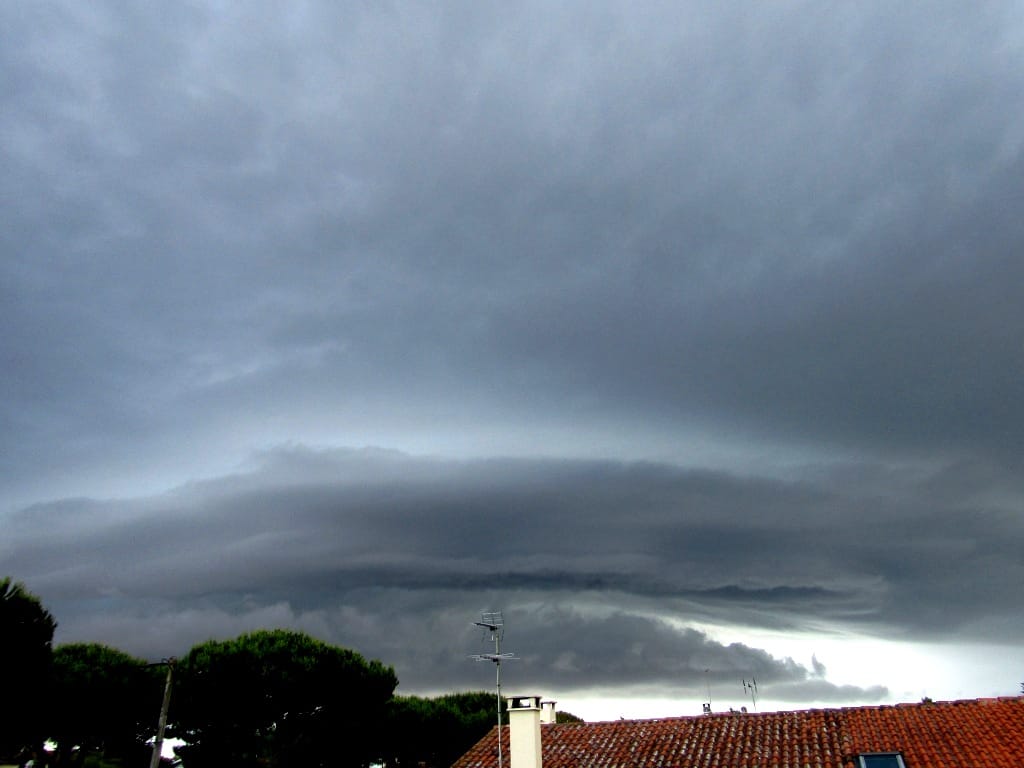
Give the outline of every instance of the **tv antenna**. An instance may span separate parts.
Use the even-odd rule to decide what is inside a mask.
[[[702,708],[704,714],[712,714],[712,706],[711,691],[709,677],[709,668],[704,668],[704,680],[706,688],[707,696],[706,702],[704,703]]]
[[[752,701],[752,705],[755,712],[757,711],[757,693],[758,695],[756,679],[752,677],[749,683],[745,678],[743,681],[743,686],[745,694],[750,696]]]
[[[501,665],[503,661],[514,660],[518,658],[512,653],[502,653],[501,646],[504,630],[503,614],[499,611],[482,612],[480,621],[473,623],[477,626],[481,627],[494,644],[494,653],[475,654],[471,658],[480,661],[492,661],[496,667],[496,689],[498,724],[498,768],[503,768],[502,735]]]

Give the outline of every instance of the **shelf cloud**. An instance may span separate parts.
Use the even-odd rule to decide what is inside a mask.
[[[404,687],[422,691],[470,685],[481,673],[464,659],[477,645],[468,626],[481,609],[502,607],[516,622],[523,680],[575,689],[700,691],[705,674],[757,674],[785,702],[879,700],[899,694],[888,680],[834,681],[814,663],[715,635],[714,626],[822,637],[845,633],[906,643],[988,643],[1019,650],[1022,627],[1024,436],[1022,110],[1024,21],[1014,3],[927,6],[778,4],[442,4],[404,8],[321,2],[230,7],[199,1],[151,9],[57,1],[0,7],[0,200],[0,573],[25,582],[58,616],[60,640],[101,640],[147,656],[184,652],[192,642],[267,625],[297,626],[395,664]]]

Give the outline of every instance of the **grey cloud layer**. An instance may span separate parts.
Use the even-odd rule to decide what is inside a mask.
[[[482,606],[504,605],[516,615],[527,680],[570,686],[648,684],[671,679],[692,687],[705,667],[732,675],[746,663],[749,674],[827,699],[829,688],[820,674],[747,647],[722,647],[693,630],[676,629],[669,623],[698,621],[801,632],[827,625],[900,638],[994,637],[991,625],[1002,625],[1005,643],[1017,637],[1022,606],[1016,588],[1024,574],[1016,548],[1022,524],[1018,515],[959,500],[923,505],[894,491],[895,483],[843,487],[842,482],[780,482],[658,465],[602,462],[499,460],[457,462],[376,451],[315,452],[293,449],[267,454],[253,472],[187,486],[162,496],[123,502],[72,500],[29,508],[11,518],[0,565],[28,581],[52,602],[69,636],[112,635],[151,654],[176,652],[212,633],[236,631],[272,619],[318,632],[394,662],[409,685],[445,686],[472,678],[457,662],[469,621]],[[152,638],[150,620],[163,628]]]
[[[497,443],[517,425],[599,431],[703,428],[749,439],[902,451],[1018,455],[1023,432],[1020,286],[1022,229],[1013,201],[1021,198],[1019,29],[1008,6],[944,10],[948,25],[866,4],[828,14],[777,7],[662,8],[639,12],[609,3],[574,12],[449,9],[392,11],[311,5],[279,15],[185,6],[148,13],[111,7],[52,4],[5,10],[4,67],[16,85],[4,95],[3,284],[4,357],[19,373],[3,382],[4,476],[15,486],[87,476],[207,445],[206,458],[266,442],[480,430]]]
[[[1019,638],[1024,413],[1022,159],[1024,21],[1014,3],[893,8],[891,4],[568,5],[385,7],[338,3],[219,7],[196,1],[153,9],[108,3],[43,2],[0,6],[0,362],[0,567],[55,601],[82,637],[116,627],[162,653],[161,639],[229,631],[275,617],[392,652],[406,680],[414,667],[450,671],[435,658],[422,665],[375,634],[398,600],[422,622],[444,615],[448,647],[465,615],[514,595],[523,622],[610,594],[615,614],[579,614],[594,626],[593,674],[616,684],[676,670],[657,654],[677,643],[686,669],[736,653],[650,615],[798,629],[821,622],[910,637]],[[744,663],[805,694],[828,685],[818,673],[743,650]],[[277,446],[386,446],[440,457],[275,449],[250,473],[230,474],[250,452]],[[569,683],[582,663],[549,644],[538,651],[544,673]],[[647,632],[651,645],[611,663],[612,639]]]

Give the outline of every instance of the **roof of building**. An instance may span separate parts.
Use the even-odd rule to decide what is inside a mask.
[[[886,752],[901,754],[907,768],[948,768],[952,766],[975,766],[987,768],[1021,768],[1024,764],[1024,697],[1001,698],[766,713],[736,713],[660,719],[542,725],[542,768],[789,768],[855,768],[857,755]],[[497,768],[496,727],[454,764],[453,768]],[[502,728],[504,749],[508,749],[508,726]]]

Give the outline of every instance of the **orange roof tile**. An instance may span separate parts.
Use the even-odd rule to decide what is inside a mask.
[[[949,768],[953,766],[977,766],[981,768],[1021,768],[1024,764],[1024,697],[769,713],[721,714],[662,719],[544,725],[542,729],[543,768],[853,768],[855,755],[872,752],[901,752],[908,768]],[[496,727],[454,764],[453,768],[497,768]],[[508,756],[508,726],[502,728],[503,748]]]

